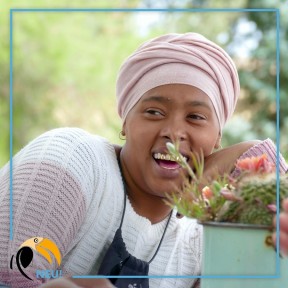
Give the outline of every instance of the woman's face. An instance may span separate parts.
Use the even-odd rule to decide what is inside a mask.
[[[178,140],[180,144],[180,150],[183,155],[189,157],[191,152],[198,153],[202,150],[205,156],[208,156],[213,150],[219,146],[220,130],[216,114],[209,97],[201,90],[192,86],[181,84],[170,84],[157,87],[146,92],[139,101],[128,114],[123,127],[123,130],[126,136],[126,142],[121,153],[121,158],[125,172],[125,177],[128,187],[133,187],[143,192],[157,196],[164,197],[166,193],[175,191],[175,187],[180,187],[182,180],[182,169],[174,162],[160,159],[169,153],[167,153],[166,143]],[[191,158],[189,162],[192,167]]]

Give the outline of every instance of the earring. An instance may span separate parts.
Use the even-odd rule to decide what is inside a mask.
[[[222,148],[221,141],[222,143],[222,135],[219,131],[219,138],[217,140],[218,144],[217,142],[218,146],[217,144],[218,148],[217,146],[216,150],[221,150]]]
[[[217,142],[219,142],[215,145],[215,147],[216,145],[215,150],[221,150],[222,148],[221,141],[222,143],[221,139],[222,141],[221,137],[220,137]],[[219,143],[219,144],[218,145],[218,143]]]
[[[122,129],[119,133],[119,139],[122,140],[126,140],[124,131]]]

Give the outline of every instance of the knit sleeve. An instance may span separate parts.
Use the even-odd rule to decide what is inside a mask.
[[[6,283],[12,287],[30,288],[39,286],[44,280],[37,279],[35,270],[53,270],[60,269],[54,258],[51,264],[33,249],[33,260],[27,267],[22,269],[31,280],[24,277],[17,267],[15,259],[20,245],[29,238],[36,237],[41,237],[50,239],[57,245],[63,258],[74,246],[73,240],[83,221],[93,192],[97,184],[97,176],[95,172],[95,166],[97,169],[97,158],[94,150],[87,139],[91,139],[91,135],[78,128],[64,128],[53,130],[43,134],[30,143],[13,158],[13,189],[12,193],[13,213],[13,240],[9,241],[9,217],[10,213],[9,188],[9,163],[0,170],[0,282]],[[10,267],[11,256],[13,259]]]
[[[255,145],[249,149],[239,157],[239,159],[243,159],[248,157],[259,156],[263,154],[267,155],[268,160],[276,165],[277,161],[277,154],[276,147],[272,140],[269,138]],[[288,166],[285,160],[281,154],[279,156],[279,169],[280,173],[286,173],[288,170]],[[232,171],[231,176],[233,177],[237,177],[240,173],[239,169],[236,168]]]

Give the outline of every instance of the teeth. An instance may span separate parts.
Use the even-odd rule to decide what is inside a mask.
[[[180,160],[179,155],[176,159],[169,155],[170,154],[154,153],[153,157],[156,159],[162,160],[173,161],[178,161]],[[187,157],[183,156],[183,157],[185,160],[186,161],[188,160]]]

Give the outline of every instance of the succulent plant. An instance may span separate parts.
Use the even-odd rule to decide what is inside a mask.
[[[272,219],[275,213],[277,198],[277,188],[276,173],[266,173],[264,174],[254,174],[250,175],[248,174],[239,179],[235,189],[234,193],[238,198],[240,200],[231,202],[225,206],[226,210],[218,220],[226,222],[234,222],[246,224],[272,225]],[[286,197],[288,197],[288,175],[281,175],[279,183],[279,204]]]
[[[169,152],[178,162],[183,168],[187,170],[189,177],[184,180],[182,189],[171,195],[167,195],[166,203],[172,207],[176,206],[178,212],[188,217],[195,218],[201,221],[231,222],[236,223],[266,225],[271,226],[273,218],[277,210],[277,175],[275,167],[273,163],[269,162],[265,154],[257,157],[248,157],[237,161],[236,168],[240,170],[240,176],[233,180],[229,175],[218,175],[213,181],[203,188],[203,183],[207,182],[204,176],[204,156],[191,155],[195,172],[191,168],[179,152],[178,145],[169,143],[167,146]],[[279,203],[288,196],[288,174],[279,175]]]

